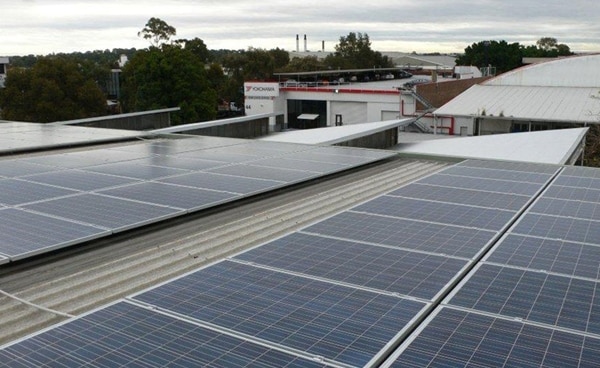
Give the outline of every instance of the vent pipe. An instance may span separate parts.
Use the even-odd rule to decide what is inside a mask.
[[[296,34],[296,52],[299,52],[299,36],[300,35]]]
[[[304,36],[304,52],[307,52],[307,37],[305,33]]]

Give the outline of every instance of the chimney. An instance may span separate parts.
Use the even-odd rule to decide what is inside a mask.
[[[299,36],[300,35],[296,34],[296,52],[299,52]]]
[[[322,50],[324,53],[325,49],[325,42],[323,39],[322,44]]]
[[[307,37],[305,33],[304,36],[304,52],[307,52]]]

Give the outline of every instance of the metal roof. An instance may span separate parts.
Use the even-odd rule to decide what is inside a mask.
[[[490,135],[426,141],[417,143],[398,145],[397,150],[402,153],[437,156],[499,160],[552,164],[568,164],[570,159],[575,154],[589,128],[566,129]]]
[[[586,87],[600,89],[600,54],[591,54],[593,55],[576,56],[557,59],[550,61],[531,65],[516,69],[498,76],[485,82],[484,85],[509,86],[535,86],[558,87]]]
[[[446,115],[457,116],[489,117],[519,120],[542,121],[554,121],[578,123],[593,123],[597,121],[600,110],[600,101],[592,97],[599,93],[599,87],[561,87],[537,86],[490,85],[486,84],[473,86],[434,112],[438,116]]]

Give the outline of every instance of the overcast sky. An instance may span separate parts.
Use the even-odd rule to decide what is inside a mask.
[[[461,52],[472,43],[484,40],[503,40],[528,45],[543,37],[553,37],[570,46],[573,51],[600,51],[600,3],[596,0],[480,0],[473,1],[452,0],[378,0],[367,6],[365,1],[311,0],[298,1],[272,0],[255,1],[243,0],[104,0],[1,0],[0,13],[0,56],[23,55],[43,55],[51,53],[100,50],[118,48],[146,48],[150,43],[136,35],[151,17],[158,17],[177,29],[177,38],[201,38],[210,49],[282,48],[291,51],[296,50],[296,34],[300,35],[300,51],[304,48],[303,35],[307,35],[308,50],[319,51],[324,40],[326,52],[333,50],[340,37],[352,32],[368,34],[374,50],[380,51],[421,52]]]

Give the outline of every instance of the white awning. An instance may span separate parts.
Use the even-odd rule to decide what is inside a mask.
[[[298,116],[297,119],[306,120],[314,120],[318,118],[320,116],[317,114],[302,114]]]

